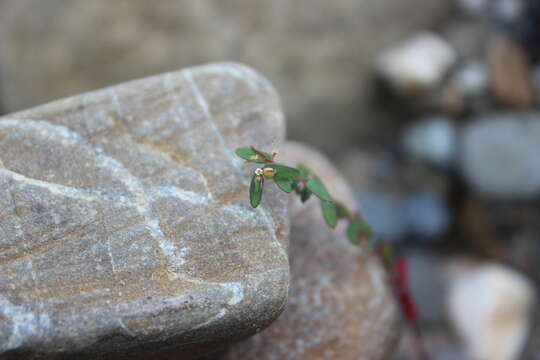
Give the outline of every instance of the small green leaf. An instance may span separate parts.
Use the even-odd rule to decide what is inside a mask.
[[[331,201],[332,201],[332,199],[325,187],[317,177],[312,177],[306,184],[307,188],[322,200]]]
[[[304,179],[308,178],[311,172],[305,165],[301,164],[299,164],[298,167],[298,169],[300,173],[300,177]]]
[[[300,197],[301,195],[301,200],[302,202],[306,202],[310,197],[312,193],[306,186],[304,186],[301,192]]]
[[[251,149],[247,148],[237,148],[235,151],[236,155],[248,161],[252,162],[261,163],[265,163],[265,161],[261,160],[257,154],[256,152]]]
[[[254,175],[251,181],[250,188],[250,202],[252,207],[255,208],[260,204],[262,198],[264,179],[263,177],[258,175]]]
[[[266,167],[275,169],[276,170],[276,174],[275,176],[285,179],[289,179],[290,181],[294,181],[298,180],[296,179],[300,174],[300,173],[297,169],[283,165],[271,164],[266,166]]]
[[[255,153],[260,156],[268,160],[273,160],[271,154],[264,152],[258,150],[253,147],[249,148]]]
[[[348,239],[354,244],[358,244],[361,236],[365,236],[369,237],[373,236],[371,230],[368,225],[358,218],[351,221],[348,226],[346,231]]]
[[[274,180],[278,187],[285,192],[290,193],[293,189],[293,183],[288,179],[280,177],[274,177]]]
[[[322,201],[321,203],[321,207],[324,219],[331,228],[335,228],[337,223],[337,215],[336,206],[334,202],[328,201]]]
[[[350,217],[350,213],[347,207],[341,203],[337,202],[336,201],[336,205],[337,215],[339,219],[349,218]]]

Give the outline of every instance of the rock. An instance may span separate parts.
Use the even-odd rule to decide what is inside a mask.
[[[361,210],[366,220],[370,225],[376,237],[389,241],[395,242],[404,238],[409,234],[409,227],[403,205],[402,195],[398,193],[382,191],[364,191],[357,195],[358,208]]]
[[[29,358],[46,357],[108,359],[154,358],[168,354],[190,359],[252,334],[270,324],[283,310],[287,296],[289,277],[287,253],[288,225],[286,197],[272,189],[260,208],[255,211],[249,207],[247,192],[250,170],[234,155],[233,148],[251,144],[265,148],[279,145],[284,135],[284,123],[276,93],[267,81],[249,68],[233,64],[214,64],[148,78],[62,100],[33,109],[0,118],[0,302],[0,358]]]
[[[459,0],[460,7],[466,14],[477,16],[489,16],[495,20],[507,24],[517,20],[525,10],[525,2],[528,0]]]
[[[283,0],[246,1],[242,0],[163,0],[151,4],[146,0],[115,1],[101,0],[75,2],[67,0],[1,0],[0,5],[0,76],[3,80],[1,91],[7,111],[14,111],[68,95],[139,77],[210,61],[232,60],[250,64],[269,77],[283,98],[291,136],[334,150],[346,144],[357,144],[360,136],[371,140],[373,127],[379,124],[370,117],[372,60],[379,51],[412,31],[428,27],[447,17],[454,0],[347,0],[343,1]]]
[[[436,34],[427,32],[420,32],[407,40],[392,47],[387,49],[378,57],[376,65],[379,74],[391,84],[398,92],[406,94],[420,92],[434,87],[440,82],[447,71],[457,60],[457,55],[445,39]]]
[[[409,229],[409,233],[413,236],[420,239],[433,239],[444,234],[449,228],[451,221],[451,217],[450,210],[445,201],[435,194],[426,190],[412,192],[406,196],[404,204],[405,214]]]
[[[403,147],[408,156],[414,159],[445,167],[450,167],[454,162],[457,151],[457,131],[456,127],[451,119],[443,116],[436,116],[423,119],[406,128],[403,137]]]
[[[489,84],[488,70],[485,64],[479,61],[475,61],[473,60],[466,63],[457,71],[452,80],[456,88],[465,96],[481,96],[485,94]]]
[[[409,265],[410,279],[410,290],[419,311],[419,320],[424,327],[433,327],[444,323],[445,317],[445,306],[444,302],[446,289],[442,271],[441,258],[430,252],[423,250],[413,250],[406,253]]]
[[[305,205],[295,198],[291,205],[291,242],[290,255],[292,280],[288,305],[280,318],[265,331],[235,346],[219,360],[304,360],[338,359],[342,360],[373,359],[386,359],[392,352],[398,336],[397,314],[393,299],[386,284],[384,272],[376,258],[368,252],[367,248],[352,246],[343,235],[343,225],[332,231],[321,218],[319,201],[313,197]],[[350,206],[354,205],[351,192],[345,181],[325,157],[311,148],[297,143],[288,143],[285,147],[283,162],[291,164],[304,162],[321,177],[332,195]]]
[[[508,360],[517,359],[520,355],[527,339],[531,325],[531,312],[535,297],[533,286],[525,277],[515,271],[497,264],[485,264],[463,272],[455,277],[450,284],[448,298],[448,310],[450,319],[458,334],[464,341],[469,358],[473,360]]]
[[[488,62],[490,67],[492,91],[499,101],[507,105],[518,107],[528,107],[534,105],[536,100],[536,96],[532,84],[530,63],[524,51],[518,44],[505,39],[495,39],[488,50]]]
[[[537,155],[540,151],[540,115],[535,113],[528,114],[508,113],[506,114],[476,119],[463,129],[462,149],[460,158],[461,168],[465,179],[478,191],[485,196],[500,198],[523,198],[533,196],[540,193],[540,161]]]

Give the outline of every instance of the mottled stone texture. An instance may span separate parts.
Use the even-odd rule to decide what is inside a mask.
[[[41,107],[0,118],[0,358],[32,359],[44,357],[73,358],[153,358],[156,351],[173,354],[178,358],[189,359],[261,330],[280,314],[287,299],[289,268],[287,255],[288,223],[286,197],[270,188],[262,205],[256,210],[249,208],[247,191],[250,169],[234,156],[234,147],[251,144],[267,149],[278,145],[284,137],[284,124],[277,96],[269,83],[249,68],[233,64],[214,64],[148,78],[54,102]]]
[[[325,224],[320,212],[319,199],[313,198],[303,205],[296,199],[291,204],[291,237],[290,246],[291,282],[289,302],[283,314],[269,328],[249,339],[233,346],[229,352],[211,360],[333,360],[386,359],[392,351],[399,334],[397,311],[387,285],[384,271],[376,258],[366,249],[351,245],[343,234],[344,228],[340,225],[334,232]],[[351,191],[343,178],[325,157],[311,148],[297,143],[287,143],[281,159],[291,164],[305,163],[321,177],[334,197],[353,208],[354,204]]]
[[[233,60],[249,64],[268,76],[283,97],[291,136],[330,149],[340,147],[343,143],[356,144],[363,139],[370,140],[384,122],[371,116],[370,100],[373,94],[370,84],[374,58],[380,51],[413,31],[440,24],[440,18],[447,17],[454,0],[163,0],[156,1],[142,0],[1,0],[0,5],[0,77],[4,79],[0,87],[7,110],[13,111],[68,95],[139,77],[211,61]]]

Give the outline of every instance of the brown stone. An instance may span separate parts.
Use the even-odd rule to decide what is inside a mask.
[[[495,39],[488,50],[488,60],[491,73],[491,81],[492,91],[498,100],[507,105],[519,107],[529,107],[534,105],[536,97],[530,74],[531,70],[530,62],[523,48],[518,44],[505,39]]]
[[[331,230],[321,217],[319,200],[313,197],[305,205],[295,198],[291,205],[291,241],[290,245],[291,279],[289,301],[284,313],[269,328],[245,341],[233,346],[229,352],[221,356],[218,360],[320,360],[324,359],[333,360],[384,359],[392,353],[399,331],[396,308],[386,284],[386,276],[376,257],[365,248],[351,245],[345,237],[343,223],[335,230]],[[325,157],[311,148],[297,143],[287,143],[281,161],[292,165],[301,162],[307,165],[321,177],[334,197],[350,206],[354,206],[351,190],[344,179]]]
[[[286,196],[270,188],[267,198],[256,211],[249,206],[247,192],[250,168],[234,155],[234,148],[251,144],[263,148],[278,146],[284,135],[284,123],[278,98],[271,85],[251,69],[237,64],[212,64],[148,78],[65,99],[33,109],[0,118],[0,358],[27,359],[57,356],[63,358],[153,358],[159,352],[190,359],[254,333],[270,324],[281,312],[286,302],[289,280],[287,245],[289,233]]]

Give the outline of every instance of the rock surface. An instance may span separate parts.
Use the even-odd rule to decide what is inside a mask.
[[[0,4],[0,77],[4,79],[1,91],[7,111],[18,110],[60,97],[140,77],[210,61],[232,60],[249,64],[270,78],[284,100],[291,135],[329,148],[342,146],[342,142],[358,143],[358,136],[379,124],[366,116],[366,108],[372,93],[369,84],[374,56],[384,47],[402,38],[405,34],[437,23],[448,14],[453,0],[342,0],[338,1],[316,0],[262,0],[256,1],[234,0],[161,0],[155,3],[144,0],[116,1],[101,0],[87,1],[53,0],[2,0]]]
[[[284,123],[278,98],[268,82],[249,68],[234,64],[213,64],[135,81],[58,101],[38,108],[0,118],[0,357],[32,358],[51,356],[71,356],[75,358],[154,358],[157,350],[189,359],[259,331],[270,323],[281,313],[287,298],[289,275],[287,252],[288,222],[286,197],[275,191],[256,211],[250,208],[247,199],[248,169],[233,154],[234,147],[251,144],[265,148],[278,146],[284,135]]]
[[[540,160],[538,156],[540,152],[540,115],[536,113],[508,113],[503,115],[489,116],[476,120],[464,128],[462,144],[461,165],[466,180],[483,195],[498,198],[523,198],[540,194]]]
[[[296,197],[291,203],[291,239],[290,246],[291,282],[289,302],[284,312],[278,320],[260,334],[236,345],[218,360],[317,360],[326,359],[331,360],[386,359],[392,352],[399,333],[396,308],[386,285],[384,272],[377,259],[365,248],[352,246],[343,235],[343,225],[332,232],[321,217],[319,201],[314,197],[303,205]],[[311,148],[297,143],[287,143],[281,156],[283,163],[294,164],[301,162],[307,165],[321,177],[332,195],[352,208],[354,204],[351,191],[343,178],[325,157]]]

